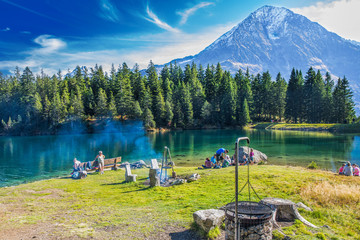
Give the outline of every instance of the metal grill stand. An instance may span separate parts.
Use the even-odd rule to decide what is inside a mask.
[[[247,180],[243,187],[238,192],[238,179],[239,153],[239,142],[245,140],[246,140],[249,147],[250,141],[248,137],[240,137],[235,143],[236,150],[235,153],[235,202],[226,205],[226,219],[225,223],[226,233],[226,239],[233,239],[237,240],[242,239],[272,239],[272,225],[271,220],[273,213],[272,209],[268,206],[260,203],[251,201],[251,188],[258,199],[261,200],[250,182],[249,165],[247,171]],[[238,199],[239,194],[247,187],[249,196],[248,201],[243,201],[239,202]]]

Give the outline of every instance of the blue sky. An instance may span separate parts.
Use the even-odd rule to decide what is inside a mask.
[[[234,26],[238,24],[252,12],[264,5],[282,6],[290,9],[320,23],[329,30],[337,33],[342,37],[360,41],[360,34],[353,30],[359,27],[355,25],[360,21],[356,10],[360,9],[359,0],[326,0],[322,1],[306,0],[301,1],[289,0],[255,0],[251,1],[231,0],[208,0],[204,1],[188,0],[157,1],[153,0],[60,0],[0,0],[0,71],[6,74],[12,73],[16,65],[22,69],[28,65],[36,74],[42,69],[49,74],[54,74],[60,69],[65,73],[78,65],[92,67],[97,63],[102,65],[107,71],[113,62],[115,66],[125,62],[131,67],[137,62],[142,69],[146,67],[150,60],[157,64],[163,64],[173,59],[196,54]]]

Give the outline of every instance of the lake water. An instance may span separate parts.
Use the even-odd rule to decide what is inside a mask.
[[[330,133],[285,131],[249,130],[198,130],[176,131],[161,133],[145,133],[140,124],[132,124],[99,134],[17,137],[0,137],[0,187],[19,184],[25,182],[67,175],[71,172],[74,156],[83,161],[89,161],[94,159],[98,151],[102,150],[107,158],[122,156],[122,161],[134,162],[141,159],[148,163],[153,158],[161,159],[165,145],[171,149],[172,158],[177,165],[201,165],[206,157],[211,157],[219,147],[224,147],[230,150],[230,154],[233,154],[237,137],[248,136],[251,141],[250,146],[268,155],[270,164],[307,166],[311,161],[315,161],[321,167],[329,170],[336,171],[344,160],[360,164],[360,136],[352,135],[334,135]]]

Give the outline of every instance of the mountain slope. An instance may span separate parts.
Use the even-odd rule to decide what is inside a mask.
[[[328,31],[323,27],[317,23],[311,21],[302,15],[296,14],[285,8],[268,6],[264,6],[251,14],[243,21],[228,32],[223,35],[202,51],[196,55],[174,60],[181,66],[193,62],[204,65],[213,64],[220,62],[223,67],[233,73],[240,69],[245,70],[249,68],[250,72],[254,74],[269,70],[274,79],[278,71],[288,79],[290,72],[293,67],[302,70],[304,74],[311,65],[316,69],[320,69],[323,74],[328,71],[333,75],[337,77],[342,77],[346,75],[350,82],[355,94],[355,98],[359,103],[360,97],[360,47],[359,43],[347,40],[334,33]]]

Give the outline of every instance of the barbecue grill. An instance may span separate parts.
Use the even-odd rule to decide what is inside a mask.
[[[272,226],[271,219],[273,215],[273,211],[271,207],[257,202],[251,201],[251,189],[257,198],[261,200],[250,182],[250,167],[248,162],[247,169],[247,180],[239,192],[238,180],[239,181],[238,173],[239,169],[239,141],[246,141],[248,145],[248,155],[250,158],[250,139],[247,137],[241,137],[236,140],[235,145],[235,202],[230,203],[225,206],[226,218],[226,231],[227,229],[226,239],[233,239],[237,240],[242,239],[272,239]],[[238,197],[242,191],[246,189],[246,186],[248,191],[248,201],[238,201]]]

